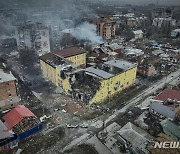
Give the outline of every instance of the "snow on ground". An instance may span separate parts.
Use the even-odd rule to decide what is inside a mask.
[[[142,113],[135,121],[137,124],[137,126],[138,124],[140,128],[141,127],[143,129],[148,129],[148,125],[144,123],[144,118],[146,118],[146,115],[148,111],[146,111]]]
[[[154,97],[152,96],[149,97],[142,102],[141,104],[137,105],[138,108],[143,109],[147,108],[149,106],[150,102],[150,100]]]
[[[72,148],[72,147],[76,145],[81,145],[79,144],[84,143],[88,138],[89,140],[90,134],[86,133],[84,134],[78,138],[77,138],[72,141],[64,148],[62,148],[64,149],[60,151],[63,152],[67,150]]]
[[[87,144],[91,144],[96,150],[99,154],[111,154],[111,153],[107,147],[103,144],[102,145],[102,141],[101,143],[98,138],[95,136],[92,137],[86,141]]]
[[[99,120],[95,122],[90,125],[91,127],[100,128],[103,126],[103,121]]]

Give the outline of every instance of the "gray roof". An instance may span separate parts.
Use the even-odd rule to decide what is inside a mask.
[[[161,124],[163,128],[164,129],[169,132],[175,136],[179,139],[180,139],[180,125],[177,124],[169,120],[164,120],[166,121],[162,121]]]
[[[6,82],[14,80],[16,80],[16,78],[10,73],[11,74],[5,73],[1,68],[0,70],[0,83]]]
[[[137,64],[131,63],[127,61],[123,60],[111,60],[104,63],[112,66],[117,67],[121,69],[126,70],[133,68],[136,66],[137,66]]]
[[[5,139],[3,138],[11,137],[14,133],[11,131],[7,131],[8,129],[0,119],[0,139]]]
[[[114,75],[102,70],[92,67],[89,67],[85,69],[86,73],[87,71],[89,75],[94,75],[103,79],[105,79],[113,77]]]
[[[126,140],[131,143],[131,145],[135,148],[139,149],[144,152],[147,153],[146,145],[150,142],[149,141],[153,140],[153,137],[151,136],[146,132],[140,128],[136,126],[130,122],[129,122],[118,131],[116,132]]]
[[[150,104],[150,108],[149,108],[151,113],[152,111],[153,113],[153,110],[158,113],[167,118],[169,118],[174,119],[176,111],[175,112],[175,108],[167,106],[164,105],[158,102],[151,102]]]

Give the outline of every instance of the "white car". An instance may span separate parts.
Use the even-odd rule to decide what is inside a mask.
[[[76,125],[66,124],[66,127],[69,128],[78,128],[78,125]]]

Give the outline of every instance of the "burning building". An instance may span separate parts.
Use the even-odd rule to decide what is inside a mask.
[[[48,28],[43,26],[40,24],[35,24],[37,25],[31,24],[27,25],[25,25],[17,27],[15,31],[16,38],[17,44],[17,46],[18,50],[27,49],[34,49],[37,53],[38,55],[42,55],[46,53],[50,52],[50,47],[49,32]]]
[[[116,29],[115,22],[108,18],[106,18],[102,17],[102,18],[92,20],[91,22],[95,25],[96,25],[96,30],[97,34],[103,37],[103,38],[108,40],[109,39],[110,39],[115,36],[115,31]]]

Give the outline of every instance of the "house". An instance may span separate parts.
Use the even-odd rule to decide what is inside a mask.
[[[130,146],[128,147],[131,147],[130,145],[132,145],[132,149],[135,153],[149,153],[148,146],[150,146],[152,143],[154,139],[152,136],[140,128],[136,126],[130,122],[129,122],[124,126],[118,131],[117,130],[117,134],[121,140],[121,138],[125,140],[126,140],[126,144]]]
[[[161,116],[167,118],[172,119],[172,121],[175,117],[176,112],[176,108],[169,106],[164,105],[161,103],[157,101],[151,101],[149,108],[150,113]]]
[[[179,130],[180,126],[179,124],[172,121],[168,119],[167,119],[163,121],[162,120],[161,125],[165,134],[169,136],[173,139],[177,141],[179,141],[180,137],[180,128]]]
[[[154,66],[149,64],[149,65],[142,66],[138,66],[138,73],[144,76],[148,77],[152,75],[155,71],[155,67]]]
[[[10,130],[11,130],[17,134],[19,139],[21,140],[42,129],[42,125],[35,115],[27,108],[26,107],[22,105],[19,105],[4,115],[3,118],[7,127],[7,131]]]
[[[18,145],[18,139],[17,134],[16,134],[12,131],[11,130],[7,131],[7,128],[1,120],[0,121],[0,153],[3,152],[7,151],[14,147]]]
[[[6,68],[5,67],[5,63],[1,63],[0,61],[0,110],[4,110],[17,106],[19,101],[20,101],[20,98],[18,92],[18,86],[17,81],[16,79],[10,71]]]
[[[141,30],[135,30],[137,31],[133,31],[134,37],[136,39],[142,39],[143,37],[143,31]]]
[[[161,102],[165,102],[163,103],[169,106],[173,106],[178,107],[180,103],[180,91],[178,90],[176,90],[168,88],[164,90],[159,94],[159,95],[152,99],[157,100]]]

